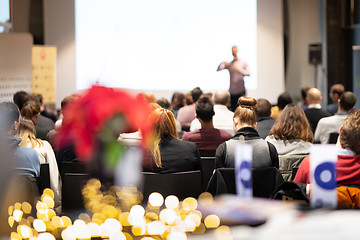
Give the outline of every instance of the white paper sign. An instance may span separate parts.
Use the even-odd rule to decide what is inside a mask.
[[[253,150],[252,145],[244,144],[238,144],[235,149],[235,178],[237,194],[238,195],[242,197],[248,198],[252,198],[253,196],[252,183],[252,174],[251,170],[252,162],[252,152]]]
[[[335,145],[313,145],[310,154],[310,173],[311,193],[311,197],[310,202],[312,207],[317,208],[337,208],[337,188],[336,173],[337,151]]]

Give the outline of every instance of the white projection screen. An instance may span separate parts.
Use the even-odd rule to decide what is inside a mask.
[[[224,61],[232,61],[231,48],[234,45],[238,46],[238,57],[244,60],[248,63],[252,75],[245,78],[247,89],[257,89],[257,11],[256,0],[224,0],[220,1],[210,0],[136,0],[132,1],[118,0],[75,0],[76,73],[76,86],[78,90],[85,89],[96,83],[110,87],[140,90],[158,90],[162,91],[189,90],[195,87],[199,87],[207,91],[212,91],[218,89],[227,89],[229,85],[229,75],[227,71],[216,71],[219,64]]]

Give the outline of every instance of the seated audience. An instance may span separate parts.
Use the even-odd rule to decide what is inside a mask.
[[[226,90],[219,90],[215,92],[214,99],[214,104],[215,102],[214,109],[215,114],[213,117],[213,123],[215,128],[227,131],[228,132],[232,135],[234,135],[233,124],[233,112],[228,109],[228,107],[230,104],[230,93]],[[191,123],[190,127],[190,131],[194,131],[200,129],[201,125],[198,119],[194,119]]]
[[[40,163],[39,158],[35,150],[19,146],[19,143],[23,140],[15,136],[18,131],[20,123],[20,113],[18,107],[13,103],[8,102],[0,103],[0,124],[1,128],[5,129],[5,139],[8,143],[11,149],[9,149],[12,153],[14,157],[14,166],[16,174],[25,176],[34,177],[39,177],[40,173]]]
[[[254,109],[257,101],[253,98],[239,97],[239,107],[235,111],[233,119],[233,124],[235,135],[233,138],[219,145],[216,151],[215,162],[216,160],[216,168],[220,168],[224,167],[229,168],[234,168],[235,162],[234,156],[235,146],[240,143],[250,144],[253,148],[253,156],[252,167],[256,168],[272,166],[279,168],[279,163],[278,154],[274,145],[262,139],[259,135],[256,129],[256,115]]]
[[[329,94],[332,101],[333,102],[326,107],[326,112],[330,114],[330,115],[334,115],[338,110],[338,101],[341,97],[341,95],[345,92],[345,88],[344,88],[343,84],[336,84],[332,85],[330,90],[330,94]]]
[[[195,104],[198,99],[202,94],[202,93],[201,89],[197,87],[198,88],[194,88],[191,92],[192,103],[179,109],[177,116],[177,119],[180,123],[184,131],[189,131],[191,122],[195,119]]]
[[[257,121],[257,125],[256,128],[261,138],[265,139],[269,134],[269,132],[273,125],[275,121],[274,119],[270,117],[271,113],[271,107],[272,107],[269,101],[265,99],[261,98],[259,99],[258,99],[256,104],[254,110],[256,114]]]
[[[301,99],[302,103],[301,101],[300,105],[303,110],[306,110],[308,108],[308,104],[306,99],[307,93],[307,92],[310,88],[311,87],[306,87],[308,86],[301,88]]]
[[[360,140],[360,110],[355,110],[354,112],[350,113],[344,121],[343,125],[340,129],[337,145],[338,151],[338,160],[336,164],[336,172],[337,170],[336,178],[338,184],[349,185],[360,185]],[[310,162],[309,164],[310,158],[308,157],[303,160],[295,177],[294,182],[299,183],[303,183],[310,184],[310,168],[309,170]]]
[[[170,105],[169,101],[165,98],[161,98],[157,100],[156,103],[160,105],[162,108],[169,109]]]
[[[308,108],[304,111],[307,118],[310,124],[313,133],[315,133],[315,132],[318,122],[321,118],[329,116],[329,114],[325,111],[321,109],[321,105],[320,104],[322,100],[322,98],[320,90],[316,88],[312,88],[308,90],[306,99],[309,105],[308,104]]]
[[[149,115],[149,121],[154,122],[155,139],[152,147],[150,156],[145,156],[144,162],[153,162],[152,166],[145,166],[143,171],[149,171],[157,173],[170,173],[186,171],[201,170],[200,155],[195,143],[184,141],[178,139],[174,115],[171,111],[161,108],[157,108]],[[149,161],[150,158],[153,161]]]
[[[312,145],[313,139],[313,134],[310,127],[309,123],[303,111],[300,106],[293,104],[288,104],[284,109],[279,117],[275,122],[269,133],[269,136],[265,139],[271,143],[275,146],[279,155],[309,154]]]
[[[41,115],[50,119],[55,123],[57,120],[57,119],[56,115],[52,113],[47,111],[45,108],[44,100],[42,95],[40,94],[35,94],[33,95],[37,97],[39,102],[40,102],[40,107],[41,111],[40,113]]]
[[[323,144],[329,143],[330,133],[335,132],[339,132],[339,130],[345,119],[352,110],[353,112],[356,101],[356,97],[353,93],[348,91],[348,92],[343,93],[338,101],[338,109],[337,113],[333,116],[327,117],[325,117],[319,120],[315,133],[314,137],[314,141]]]
[[[275,121],[278,118],[282,111],[285,107],[288,104],[292,103],[292,99],[289,93],[285,92],[281,94],[280,94],[278,98],[277,105],[271,108],[271,114],[270,118],[271,116]]]
[[[185,102],[186,102],[184,94],[180,92],[176,92],[172,95],[170,107],[169,108],[173,113],[175,117],[176,118],[177,118],[177,114],[179,109],[184,106]]]
[[[45,163],[49,163],[50,181],[50,185],[55,195],[55,202],[58,207],[60,205],[61,195],[61,181],[58,168],[57,163],[54,152],[49,142],[36,138],[35,133],[36,132],[35,127],[32,121],[24,118],[22,118],[20,122],[19,132],[16,136],[22,139],[19,145],[23,147],[30,148],[35,150],[40,160],[41,164]]]
[[[232,138],[232,135],[226,131],[214,128],[213,121],[214,111],[214,107],[212,102],[210,98],[205,96],[201,96],[196,103],[196,117],[201,125],[201,129],[190,132],[185,133],[182,138],[182,140],[188,141],[196,143],[199,150],[214,150],[223,142],[228,140]]]

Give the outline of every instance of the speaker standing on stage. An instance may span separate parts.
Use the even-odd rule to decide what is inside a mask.
[[[250,72],[248,68],[248,66],[246,62],[241,60],[237,57],[237,47],[233,45],[232,50],[232,54],[234,58],[233,61],[229,62],[222,62],[219,66],[217,70],[218,71],[226,69],[229,71],[230,77],[230,86],[229,91],[231,95],[231,101],[230,110],[235,111],[235,110],[237,106],[239,97],[246,95],[246,91],[244,83],[244,76],[250,76]]]

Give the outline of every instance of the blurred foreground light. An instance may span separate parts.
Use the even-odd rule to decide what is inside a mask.
[[[62,219],[58,216],[55,216],[51,218],[52,225],[56,228],[60,228],[64,227],[64,223]]]
[[[191,197],[187,197],[189,198],[184,199],[183,204],[183,208],[188,211],[192,210],[196,210],[196,209],[198,205],[198,203],[196,199]]]
[[[189,219],[190,220],[194,222],[196,227],[200,226],[201,222],[201,217],[199,215],[192,213],[188,215],[185,220]]]
[[[14,204],[14,210],[20,210],[22,205],[21,204],[17,202],[17,203]]]
[[[54,208],[55,203],[54,202],[53,198],[49,197],[51,196],[46,195],[44,197],[43,195],[42,201],[46,206],[46,207],[50,209]]]
[[[63,222],[64,226],[63,227],[65,228],[73,224],[72,223],[72,222],[70,218],[66,216],[62,216],[61,219]]]
[[[196,223],[190,218],[186,218],[183,222],[183,224],[185,228],[186,231],[188,232],[192,232],[194,231],[196,227]]]
[[[164,233],[165,229],[165,228],[164,224],[158,221],[154,221],[149,223],[148,222],[147,228],[147,232],[151,235],[162,235]]]
[[[146,233],[146,229],[145,225],[139,226],[140,225],[136,226],[132,226],[132,233],[136,236],[140,236],[145,234]]]
[[[209,215],[205,218],[204,223],[207,228],[217,228],[220,224],[220,220],[218,216],[213,214],[211,215]]]
[[[8,215],[11,216],[13,215],[14,207],[15,206],[9,206],[8,211]]]
[[[87,222],[87,227],[91,235],[91,237],[99,237],[100,235],[100,231],[99,226],[98,224],[93,222],[89,222],[88,224]]]
[[[71,225],[66,228],[66,229],[61,232],[61,236],[63,240],[76,240],[76,235],[74,227]]]
[[[172,209],[165,209],[161,211],[159,216],[160,220],[167,224],[173,224],[175,221],[177,217],[177,216],[176,212]]]
[[[46,204],[42,203],[44,202],[39,201],[36,203],[36,207],[37,211],[45,211],[47,208]]]
[[[51,189],[47,188],[45,189],[44,189],[42,197],[43,196],[47,195],[50,196],[53,200],[54,198],[54,193]],[[41,199],[42,201],[44,200],[42,199]]]
[[[199,203],[204,205],[209,204],[211,204],[213,201],[213,197],[210,193],[206,192],[203,192],[203,194],[202,192],[198,198]]]
[[[176,196],[172,195],[168,195],[170,196],[166,197],[165,201],[165,205],[167,208],[174,209],[178,207],[179,205],[179,200]]]
[[[9,216],[8,221],[9,226],[12,228],[14,224],[15,220],[13,216]]]
[[[108,227],[111,232],[117,232],[122,230],[122,226],[120,222],[116,219],[113,218],[109,218],[105,220],[104,224]]]
[[[36,231],[41,232],[45,232],[46,230],[46,225],[44,221],[39,219],[35,219],[33,223],[33,225]]]
[[[122,213],[121,213],[119,218],[120,222],[123,226],[130,226],[130,223],[128,222],[129,212],[124,212]]]
[[[229,227],[224,225],[219,227],[215,230],[215,235],[220,237],[228,235],[231,235],[231,231]]]
[[[164,200],[163,196],[159,193],[158,192],[154,192],[149,195],[149,200],[148,200],[151,206],[155,207],[159,207],[163,205],[164,201]]]
[[[145,213],[145,211],[143,207],[139,205],[135,205],[131,208],[130,212],[130,216],[131,215],[136,218],[141,217],[143,217]]]
[[[187,238],[186,234],[182,232],[172,232],[167,236],[167,240],[186,240]]]
[[[56,240],[54,236],[52,234],[48,233],[42,233],[38,235],[38,240]]]
[[[30,214],[32,207],[28,202],[23,202],[22,205],[22,209],[25,214]]]
[[[20,210],[17,209],[13,211],[13,216],[15,221],[18,222],[20,221],[23,215],[23,212]]]
[[[16,232],[12,232],[10,236],[10,239],[13,240],[22,240],[21,236],[17,233]]]
[[[120,231],[116,232],[115,232],[111,234],[110,233],[109,240],[126,240],[126,236]]]
[[[23,225],[19,225],[21,226],[18,226],[18,232],[24,240],[25,239],[29,239],[31,237],[32,233],[31,228],[27,226]]]

